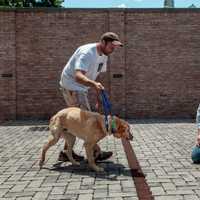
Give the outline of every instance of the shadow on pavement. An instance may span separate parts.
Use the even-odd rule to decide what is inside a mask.
[[[59,162],[53,165],[52,168],[43,167],[43,169],[46,169],[52,171],[56,171],[62,173],[73,173],[79,175],[88,175],[88,176],[101,178],[113,180],[117,180],[117,177],[120,176],[132,176],[131,173],[130,169],[125,168],[122,164],[115,163],[111,161],[101,162],[100,162],[97,164],[104,168],[104,172],[96,172],[90,169],[87,162],[86,161],[82,161],[80,166],[69,165],[67,166],[62,166],[63,162]]]

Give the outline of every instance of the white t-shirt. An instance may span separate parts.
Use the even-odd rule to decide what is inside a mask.
[[[64,68],[62,73],[61,76],[60,85],[65,88],[69,90],[76,91],[87,91],[89,87],[87,87],[75,81],[75,71],[78,70],[82,70],[86,72],[85,76],[92,80],[95,80],[100,72],[105,72],[107,67],[107,56],[103,54],[100,56],[97,51],[97,46],[96,48],[97,43],[90,43],[92,44],[87,44],[79,47],[72,56]]]

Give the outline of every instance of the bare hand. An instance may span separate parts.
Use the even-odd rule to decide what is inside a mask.
[[[198,135],[196,141],[196,146],[200,147],[200,135]]]
[[[104,90],[104,86],[99,82],[95,82],[95,88],[98,90]]]
[[[100,107],[98,101],[95,106],[96,111],[98,111]]]

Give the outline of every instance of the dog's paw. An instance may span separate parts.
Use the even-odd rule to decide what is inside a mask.
[[[44,162],[45,161],[41,160],[40,159],[39,164],[40,169],[41,169],[44,163]]]
[[[92,166],[94,167],[91,167],[94,171],[99,172],[104,172],[104,168],[96,166]]]

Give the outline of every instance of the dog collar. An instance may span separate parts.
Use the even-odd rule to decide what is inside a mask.
[[[111,133],[114,134],[117,132],[116,121],[114,118],[115,117],[110,117],[112,118],[111,121]]]
[[[108,130],[106,127],[107,132],[110,134],[115,134],[117,131],[116,122],[114,117],[109,115],[108,118]]]

